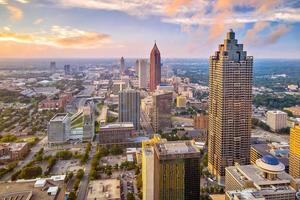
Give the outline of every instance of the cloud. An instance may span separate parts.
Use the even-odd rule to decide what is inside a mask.
[[[110,42],[110,37],[109,35],[93,32],[88,32],[81,30],[68,27],[53,26],[49,33],[50,34],[26,33],[17,33],[9,31],[0,32],[0,41],[8,41],[25,44],[45,45],[60,48],[77,48],[81,49],[88,48],[94,48],[103,46],[105,44]]]
[[[267,37],[263,39],[263,43],[268,45],[277,42],[277,40],[279,40],[283,35],[289,31],[290,31],[290,28],[286,25],[279,25],[279,26],[275,28],[275,30],[271,32],[271,34],[267,36]]]
[[[43,18],[40,18],[36,19],[33,23],[34,25],[38,25],[42,23],[43,23],[44,19]]]
[[[24,4],[29,3],[29,0],[15,0],[18,2]]]
[[[265,21],[259,21],[255,23],[253,27],[246,32],[245,40],[250,43],[251,42],[253,42],[256,38],[257,34],[266,28],[270,26],[270,23]]]
[[[17,7],[11,5],[7,5],[6,7],[10,14],[10,19],[14,21],[16,21],[22,19],[23,15],[23,11]]]
[[[181,6],[183,6],[188,4],[193,0],[173,0],[170,4],[166,6],[166,10],[169,15],[175,15],[173,14],[177,13]]]

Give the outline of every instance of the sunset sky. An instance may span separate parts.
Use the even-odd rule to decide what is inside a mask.
[[[0,58],[80,58],[129,57],[148,57],[155,40],[156,40],[163,58],[206,58],[217,50],[217,45],[222,42],[229,28],[233,28],[240,42],[244,43],[249,55],[261,58],[300,58],[300,0],[0,0]]]

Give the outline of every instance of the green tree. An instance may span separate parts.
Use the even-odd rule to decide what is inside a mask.
[[[31,167],[26,167],[22,169],[20,174],[19,177],[25,179],[31,179],[36,178],[42,175],[42,168],[39,166],[29,166]]]
[[[84,177],[84,173],[83,169],[79,169],[76,174],[76,178],[78,179],[82,179],[83,175]]]
[[[110,153],[113,155],[119,155],[123,153],[123,149],[118,145],[114,144],[114,146],[113,144],[110,150]]]
[[[127,200],[135,200],[134,194],[130,192],[128,192],[126,196]]]

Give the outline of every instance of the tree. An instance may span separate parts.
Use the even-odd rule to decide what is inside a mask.
[[[73,191],[69,193],[68,198],[70,200],[75,200],[76,198],[76,196],[74,192]]]
[[[113,155],[119,155],[123,153],[123,149],[118,145],[114,145],[116,144],[112,145],[111,150],[110,148],[110,153]]]
[[[42,168],[39,166],[33,166],[29,167],[26,167],[22,169],[20,174],[19,175],[20,178],[27,179],[31,179],[36,178],[42,175]]]
[[[83,169],[79,169],[77,172],[76,177],[78,179],[82,179],[83,175],[84,177],[84,173]]]
[[[127,200],[135,200],[134,194],[130,192],[128,192],[126,196]]]

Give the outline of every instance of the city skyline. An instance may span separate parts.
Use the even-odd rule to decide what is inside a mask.
[[[299,2],[291,0],[274,0],[263,3],[257,0],[247,1],[239,1],[233,0],[227,1],[217,0],[213,1],[197,0],[184,0],[164,1],[158,0],[150,2],[129,0],[121,3],[114,0],[110,1],[90,0],[85,1],[67,0],[44,1],[28,0],[0,0],[0,15],[2,19],[0,23],[0,43],[2,47],[0,54],[0,58],[86,58],[123,57],[148,57],[148,53],[155,39],[159,45],[163,58],[204,58],[209,56],[217,44],[222,42],[225,33],[229,28],[233,28],[242,42],[246,44],[251,55],[261,58],[299,58],[300,47],[295,42],[300,32],[300,21]],[[272,50],[272,54],[268,53]]]

